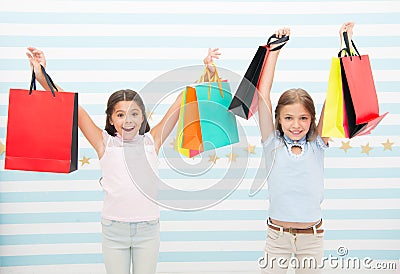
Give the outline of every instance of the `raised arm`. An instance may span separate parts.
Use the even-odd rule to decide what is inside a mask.
[[[95,124],[86,111],[79,105],[78,110],[78,125],[82,132],[89,142],[97,152],[99,159],[103,155],[104,151],[104,144],[102,134],[102,130],[98,127]],[[35,71],[36,78],[41,86],[46,90],[51,90],[47,83],[43,74],[40,66],[46,67],[46,59],[44,53],[40,50],[33,47],[27,47],[28,51],[26,54],[29,60],[31,68]],[[56,84],[56,86],[59,91],[64,91],[61,87]]]
[[[353,35],[353,31],[354,23],[352,22],[345,22],[341,27],[339,31],[340,41],[340,50],[344,48],[345,48],[345,44],[343,36],[343,32],[347,32],[348,33],[349,41],[351,40]],[[325,101],[324,104],[322,108],[321,113],[317,127],[319,137],[320,136],[322,135],[323,121],[324,117],[324,113]],[[322,137],[323,141],[327,144],[329,139],[329,137]],[[350,46],[351,48],[351,43]]]
[[[274,130],[272,107],[270,93],[274,77],[275,69],[279,54],[280,50],[270,51],[264,66],[260,79],[258,87],[259,97],[258,105],[259,121],[260,130],[261,132],[262,141],[263,143]],[[275,33],[278,38],[280,38],[284,35],[290,36],[290,28],[284,28],[280,29]],[[274,45],[271,45],[271,49],[280,45],[278,44]]]

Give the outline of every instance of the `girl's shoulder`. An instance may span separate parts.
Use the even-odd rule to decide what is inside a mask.
[[[147,145],[153,145],[154,147],[155,142],[153,136],[149,133],[151,132],[146,132],[143,136],[144,140],[144,144]]]
[[[326,144],[321,137],[322,136],[317,135],[317,137],[312,141],[310,143],[318,148],[323,149],[329,148],[329,145]]]

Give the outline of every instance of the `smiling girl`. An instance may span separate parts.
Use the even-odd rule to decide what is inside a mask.
[[[176,99],[160,122],[151,129],[148,123],[144,104],[139,94],[132,90],[127,89],[114,92],[108,99],[106,114],[106,123],[104,131],[96,125],[86,111],[80,105],[78,112],[78,125],[83,134],[98,154],[102,172],[101,185],[105,194],[102,213],[102,247],[105,266],[108,274],[154,274],[156,270],[160,242],[159,227],[160,210],[156,202],[157,185],[151,177],[157,177],[158,162],[157,157],[160,147],[173,129],[178,119],[181,101],[181,95]],[[38,81],[44,88],[49,91],[49,87],[41,70],[41,66],[46,67],[46,60],[43,52],[35,48],[29,47],[27,55],[34,70]],[[214,58],[218,58],[218,49],[209,50],[204,62],[209,68]],[[59,91],[63,90],[58,86]]]
[[[321,273],[321,269],[317,267],[321,262],[324,252],[323,246],[324,232],[322,228],[322,213],[321,204],[323,200],[324,182],[324,151],[328,146],[328,138],[321,138],[323,115],[323,108],[317,125],[316,120],[316,115],[314,103],[311,97],[305,90],[298,88],[286,90],[280,97],[274,112],[275,126],[272,117],[272,106],[270,94],[276,64],[280,50],[269,52],[266,64],[260,79],[259,90],[260,97],[259,104],[259,123],[267,166],[272,167],[268,179],[269,207],[267,224],[268,228],[264,259],[260,263],[263,273],[286,273],[292,253],[300,263],[295,273]],[[345,23],[340,30],[340,36],[346,30],[351,41],[353,23]],[[290,30],[286,28],[277,31],[276,36],[290,35]],[[304,265],[307,260],[312,263]]]

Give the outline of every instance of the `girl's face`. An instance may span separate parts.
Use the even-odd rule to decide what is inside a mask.
[[[114,126],[118,134],[124,138],[122,139],[131,139],[137,135],[144,119],[143,113],[135,101],[119,101],[114,107],[114,109],[110,119],[110,123]]]
[[[311,122],[311,116],[310,114],[303,105],[299,103],[294,103],[296,104],[287,105],[282,108],[279,117],[279,121],[281,125],[283,131],[290,139],[295,140],[299,140],[305,136],[308,132],[310,128]]]

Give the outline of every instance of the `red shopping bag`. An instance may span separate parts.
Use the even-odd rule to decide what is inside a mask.
[[[347,117],[343,123],[347,123],[348,133],[349,138],[362,135],[369,134],[387,114],[379,115],[379,106],[375,87],[372,72],[368,55],[360,55],[353,41],[351,41],[357,55],[351,55],[348,37],[346,31],[343,34],[346,45],[346,51],[348,55],[340,58],[342,80],[343,96],[345,104],[345,112]]]
[[[6,144],[5,169],[48,172],[69,173],[77,169],[78,144],[77,132],[78,110],[78,94],[71,92],[55,92],[53,87],[56,87],[43,68],[41,68],[52,91],[42,91],[36,90],[35,76],[33,72],[30,90],[18,89],[10,89],[9,95],[8,118]]]

